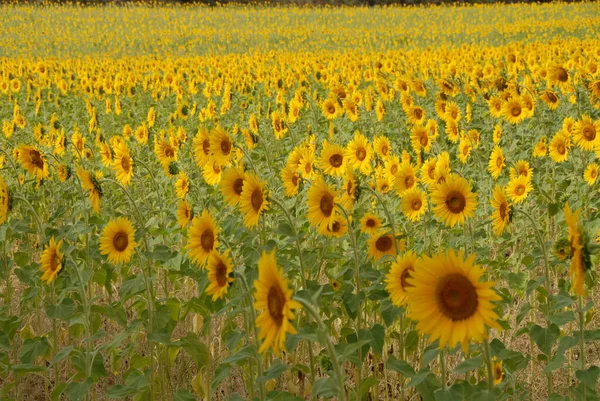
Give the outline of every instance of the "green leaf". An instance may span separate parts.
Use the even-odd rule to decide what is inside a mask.
[[[320,378],[315,381],[313,388],[312,394],[315,396],[321,396],[325,398],[330,398],[336,396],[336,388],[334,382],[329,378]]]
[[[481,365],[482,361],[482,357],[480,356],[476,356],[478,357],[471,358],[466,360],[457,366],[453,371],[453,373],[458,374],[464,374],[464,373],[478,369]]]
[[[68,320],[72,317],[77,309],[74,301],[70,298],[65,298],[60,304],[54,305],[48,305],[46,308],[46,313],[49,318],[54,319]]]
[[[99,352],[95,354],[92,364],[91,375],[92,378],[97,380],[98,379],[104,377],[108,376],[107,375],[105,368],[104,359],[101,353]]]
[[[171,260],[172,254],[170,248],[164,245],[156,245],[150,255],[150,258],[161,262],[165,263]]]
[[[573,312],[571,311],[567,311],[559,313],[552,315],[551,314],[548,318],[550,322],[555,324],[558,326],[562,326],[567,323],[575,320],[575,316]]]
[[[17,265],[22,268],[26,267],[28,265],[29,261],[29,256],[27,253],[21,252],[17,252],[14,256],[14,260]]]
[[[145,290],[145,285],[144,280],[142,275],[139,275],[127,280],[122,283],[119,288],[118,292],[121,303],[123,303],[135,295],[140,293]]]
[[[64,391],[64,393],[68,396],[71,401],[76,401],[81,400],[88,394],[89,390],[93,384],[92,378],[88,378],[82,382],[72,382],[68,384]]]
[[[429,375],[433,375],[433,374],[430,370],[426,368],[422,368],[419,372],[414,375],[411,380],[408,384],[409,388],[411,386],[416,386],[425,381]]]
[[[232,365],[223,363],[219,365],[216,367],[213,380],[211,383],[211,388],[216,388],[220,383],[230,375],[231,366]]]
[[[533,325],[530,330],[530,335],[539,348],[544,354],[549,355],[551,351],[552,347],[560,335],[560,330],[557,325],[552,324],[547,328],[543,328],[538,325]]]
[[[283,364],[279,361],[275,361],[261,376],[256,379],[257,382],[265,382],[269,380],[277,378],[287,370],[288,366],[285,364]]]
[[[396,319],[400,314],[400,309],[391,303],[390,299],[386,299],[381,302],[381,314],[386,326],[390,326]]]
[[[22,346],[19,354],[19,358],[23,364],[34,364],[36,360],[39,356],[46,355],[50,348],[50,343],[46,337],[35,337],[37,338],[29,339],[25,340]]]
[[[198,369],[201,369],[208,364],[209,358],[210,358],[209,351],[206,345],[200,341],[197,335],[191,332],[187,334],[187,336],[181,339],[178,345],[181,345],[190,355],[194,361]]]
[[[565,359],[566,359],[564,355],[560,354],[558,354],[547,364],[543,371],[546,374],[554,371],[562,367],[563,367]]]
[[[68,356],[74,351],[74,347],[70,346],[63,348],[59,351],[56,354],[53,358],[51,364],[54,365]]]
[[[115,385],[109,388],[108,389],[106,395],[109,398],[120,399],[125,398],[135,393],[136,389],[129,386],[117,385]]]
[[[385,331],[384,327],[376,323],[370,330],[371,336],[372,337],[371,346],[376,354],[380,357],[382,355],[385,338]]]
[[[595,389],[597,380],[600,373],[600,367],[596,366],[592,366],[586,370],[576,370],[576,377],[590,389]]]
[[[413,367],[407,362],[403,360],[398,360],[391,354],[386,362],[386,369],[394,371],[400,373],[407,377],[413,377],[415,374]]]
[[[196,401],[196,397],[190,392],[186,389],[180,388],[173,395],[173,401]]]
[[[12,371],[16,374],[22,374],[34,372],[39,372],[47,370],[45,367],[39,365],[31,364],[15,364],[17,365],[12,365],[10,369]]]
[[[256,347],[253,345],[249,345],[242,348],[233,354],[224,359],[221,363],[228,363],[232,364],[237,363],[244,360],[248,358],[255,357],[256,353]]]

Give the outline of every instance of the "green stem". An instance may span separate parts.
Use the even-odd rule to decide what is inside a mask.
[[[483,342],[483,348],[485,360],[487,368],[488,378],[488,389],[490,392],[493,390],[494,384],[494,376],[493,372],[491,354],[488,340],[486,338]]]
[[[580,355],[581,366],[581,370],[585,370],[586,366],[585,342],[584,333],[585,319],[585,315],[583,309],[583,297],[579,295],[578,300],[579,324],[580,333],[579,337]],[[584,383],[582,381],[581,385],[582,389],[582,401],[586,401],[586,388]]]

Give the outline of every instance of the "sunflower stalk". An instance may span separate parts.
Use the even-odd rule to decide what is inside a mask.
[[[486,338],[483,342],[483,351],[487,369],[488,383],[488,389],[490,392],[493,390],[494,384],[494,375],[492,365],[492,359],[488,339]]]

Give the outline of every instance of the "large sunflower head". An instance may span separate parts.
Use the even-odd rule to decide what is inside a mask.
[[[403,196],[404,192],[412,188],[417,184],[418,180],[414,166],[412,164],[404,162],[400,166],[395,176],[394,180],[394,184],[397,192],[399,196]]]
[[[505,159],[501,146],[496,145],[491,153],[488,165],[488,171],[494,179],[497,179],[501,173],[505,164]]]
[[[137,244],[135,240],[135,230],[130,220],[126,218],[120,217],[107,223],[100,237],[100,253],[107,256],[109,262],[116,264],[129,262]]]
[[[455,174],[449,174],[444,182],[439,183],[432,188],[430,196],[432,201],[434,214],[444,222],[448,227],[453,227],[457,224],[463,224],[466,219],[474,215],[477,206],[476,195],[471,191],[471,187],[469,183],[466,179]]]
[[[372,147],[367,138],[359,132],[357,131],[353,139],[348,143],[345,154],[349,166],[355,169],[359,169],[364,174],[369,174],[371,171],[371,167],[370,162],[372,157],[373,151]]]
[[[63,254],[60,249],[63,241],[56,242],[54,237],[52,237],[49,243],[41,254],[41,266],[40,270],[44,272],[41,278],[41,280],[49,284],[53,282],[63,267]]]
[[[234,280],[233,275],[233,268],[231,260],[229,256],[230,251],[228,250],[221,254],[218,251],[214,250],[210,252],[207,265],[209,284],[205,291],[208,295],[212,295],[212,301],[216,301],[216,300],[224,297]]]
[[[271,348],[276,354],[285,349],[285,338],[287,333],[296,334],[296,329],[291,325],[294,318],[293,310],[302,308],[300,304],[292,299],[293,290],[288,287],[288,281],[283,276],[282,270],[278,267],[274,250],[271,254],[263,252],[258,264],[258,279],[253,283],[256,290],[254,308],[258,311],[262,311],[255,321],[259,330],[258,339],[263,340],[259,350],[260,354]]]
[[[417,261],[411,277],[407,278],[408,307],[408,316],[417,322],[417,330],[423,334],[429,334],[430,343],[438,339],[440,348],[452,347],[460,343],[466,353],[470,341],[482,342],[487,336],[487,326],[501,330],[492,302],[502,299],[493,289],[494,282],[480,282],[484,270],[475,263],[475,254],[464,260],[463,251],[456,253],[452,250],[445,253],[440,253],[431,257],[425,256]]]
[[[338,193],[328,184],[324,180],[321,176],[317,176],[307,193],[308,219],[312,225],[320,228],[324,225],[330,227],[336,215],[335,204],[338,203]]]
[[[505,192],[498,184],[494,189],[490,201],[493,209],[492,216],[492,221],[494,233],[498,236],[502,234],[512,218],[512,210]]]
[[[258,225],[260,215],[269,208],[268,193],[265,187],[265,182],[259,179],[259,177],[254,174],[249,172],[246,175],[242,188],[242,192],[240,196],[240,209],[244,216],[244,225],[248,228]]]
[[[23,145],[19,147],[19,160],[23,167],[38,179],[38,180],[42,180],[49,177],[49,173],[48,164],[44,155],[40,150],[33,146]]]
[[[181,228],[186,228],[189,223],[193,217],[193,210],[191,206],[187,200],[183,199],[179,201],[176,216],[177,214],[177,221]]]
[[[503,104],[502,110],[502,115],[509,123],[516,124],[520,123],[524,119],[526,115],[526,111],[524,105],[522,101],[519,97],[512,97]]]
[[[235,207],[239,202],[241,197],[245,176],[245,172],[242,166],[228,168],[223,171],[222,178],[220,185],[221,192],[226,202]]]
[[[571,146],[570,134],[561,129],[558,133],[554,135],[549,145],[549,152],[550,156],[555,162],[559,163],[564,162],[568,160],[568,153]]]
[[[414,272],[417,259],[417,254],[413,251],[407,251],[404,255],[400,256],[392,263],[390,271],[386,276],[385,282],[387,282],[386,289],[390,295],[390,298],[393,304],[399,307],[405,306],[408,300],[406,289],[412,285],[407,282],[413,272]]]
[[[195,216],[192,221],[192,225],[188,230],[186,249],[188,250],[188,253],[193,262],[200,266],[204,266],[211,252],[219,246],[218,236],[220,228],[217,224],[215,219],[208,210],[204,210],[200,216]]]
[[[585,115],[574,124],[573,133],[573,138],[577,146],[578,146],[584,150],[592,151],[600,146],[600,120],[594,121],[589,116]]]
[[[369,235],[373,235],[378,232],[381,226],[381,219],[376,215],[372,213],[367,212],[363,216],[360,221],[360,231]]]
[[[403,193],[401,202],[401,206],[402,212],[410,221],[414,222],[418,222],[427,210],[427,197],[426,193],[417,187],[413,187]]]
[[[220,127],[216,127],[211,133],[210,138],[210,153],[215,163],[222,167],[230,164],[230,162],[234,155],[234,143],[232,138],[225,130]]]
[[[324,173],[331,176],[342,176],[346,168],[346,158],[344,157],[345,153],[344,148],[337,144],[331,144],[326,139],[323,143],[323,147],[318,162],[319,166]]]
[[[529,193],[533,188],[531,181],[527,176],[519,175],[509,181],[506,191],[511,200],[516,204],[523,202],[527,197]]]
[[[375,261],[379,261],[383,256],[387,255],[391,256],[395,255],[399,252],[405,249],[404,241],[395,239],[392,233],[382,230],[380,231],[374,234],[368,241],[368,253]]]
[[[116,146],[114,153],[114,158],[112,162],[112,166],[116,173],[116,177],[119,182],[124,186],[128,186],[133,176],[133,171],[134,161],[125,142],[121,144]]]
[[[210,161],[211,157],[211,149],[210,151],[211,142],[208,130],[200,128],[197,133],[193,140],[194,159],[198,167],[202,167]]]
[[[292,166],[288,164],[281,172],[281,177],[284,187],[286,196],[291,197],[297,194],[299,190],[302,179],[297,169]]]

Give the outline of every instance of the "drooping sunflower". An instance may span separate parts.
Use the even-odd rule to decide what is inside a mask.
[[[561,130],[553,136],[549,146],[549,152],[550,156],[555,162],[559,163],[564,162],[568,160],[568,151],[571,146],[571,142],[569,134]]]
[[[556,93],[550,90],[546,90],[541,93],[540,99],[552,110],[556,110],[560,104],[559,99]]]
[[[286,196],[291,197],[297,194],[299,190],[302,180],[298,171],[288,164],[281,172],[281,176]]]
[[[199,129],[196,135],[193,140],[193,144],[194,158],[197,166],[201,168],[207,164],[211,158],[210,144],[211,144],[209,133],[206,129]]]
[[[177,221],[181,228],[186,228],[189,223],[193,217],[193,210],[191,206],[187,200],[184,199],[179,201],[176,216],[177,214]]]
[[[116,173],[116,177],[119,182],[126,188],[129,184],[133,176],[133,170],[134,162],[132,158],[126,143],[120,145],[115,147],[114,158],[112,164],[112,166]]]
[[[500,175],[505,164],[505,159],[501,146],[496,145],[491,153],[488,165],[488,171],[494,179],[497,179]]]
[[[351,212],[353,208],[359,194],[359,189],[356,176],[351,168],[348,168],[344,177],[342,187],[342,191],[340,199],[340,203],[345,210]]]
[[[221,167],[229,165],[234,154],[234,143],[232,138],[225,130],[218,126],[210,133],[210,152],[212,159],[217,165]]]
[[[215,301],[224,297],[234,280],[233,275],[233,268],[231,260],[229,256],[230,250],[226,250],[222,255],[216,249],[210,252],[207,265],[209,284],[205,291],[205,293],[212,296],[212,301]]]
[[[259,330],[258,339],[263,341],[258,352],[263,353],[271,347],[276,354],[285,349],[285,338],[287,333],[295,334],[296,330],[291,323],[294,318],[293,310],[300,309],[301,305],[296,301],[292,300],[293,290],[288,287],[288,281],[284,278],[282,269],[278,267],[274,251],[270,254],[263,252],[258,264],[258,279],[253,283],[256,290],[254,308],[258,311],[262,311],[255,321]]]
[[[390,295],[391,302],[395,305],[399,307],[405,306],[408,300],[408,295],[405,289],[412,285],[407,282],[407,279],[411,277],[411,273],[414,272],[417,259],[417,254],[413,251],[409,251],[400,256],[398,256],[391,266],[391,268],[385,279],[386,285],[386,289]]]
[[[534,158],[542,158],[546,156],[548,151],[547,138],[546,136],[542,136],[538,142],[536,144],[534,148],[533,155]]]
[[[190,186],[190,181],[186,173],[183,170],[179,172],[179,176],[175,183],[175,186],[176,194],[179,199],[183,199],[187,194],[189,192]]]
[[[331,186],[327,184],[321,176],[317,176],[308,191],[307,196],[307,204],[308,208],[307,215],[308,219],[312,225],[320,228],[324,226],[331,227],[331,226],[336,215],[335,205],[338,201],[338,193]]]
[[[571,259],[570,274],[572,279],[572,283],[571,287],[575,294],[579,296],[585,295],[584,288],[584,280],[586,271],[590,263],[589,258],[589,254],[585,246],[584,233],[579,220],[581,209],[577,209],[574,213],[570,208],[568,201],[563,209],[568,230],[568,240],[570,244],[570,251]]]
[[[415,169],[413,165],[409,163],[402,163],[395,176],[394,181],[395,188],[398,195],[401,196],[405,193],[404,192],[414,187],[418,182]]]
[[[426,193],[417,187],[413,187],[403,193],[401,201],[401,206],[402,212],[410,221],[414,222],[418,222],[425,213],[427,209],[427,197]]]
[[[506,227],[512,219],[512,211],[505,192],[498,184],[493,190],[490,200],[493,211],[491,216],[494,234],[498,236],[502,235]]]
[[[116,264],[129,262],[137,244],[135,240],[135,230],[133,225],[129,219],[121,217],[109,221],[103,230],[100,238],[99,245],[100,253],[107,256],[109,262]]]
[[[326,174],[332,176],[341,176],[344,174],[346,167],[346,159],[344,156],[345,153],[343,147],[337,144],[331,144],[326,139],[323,143],[323,147],[318,162],[319,168]]]
[[[45,179],[49,177],[49,173],[48,164],[44,155],[40,150],[33,146],[23,145],[19,147],[19,161],[26,170],[37,178],[38,181]]]
[[[219,184],[221,180],[223,171],[221,167],[211,159],[203,166],[202,170],[202,174],[205,181],[208,185],[215,186]]]
[[[518,176],[526,176],[530,181],[533,177],[533,169],[530,165],[528,161],[524,160],[519,160],[513,165],[515,166],[510,168],[509,175],[510,179],[514,179]]]
[[[202,267],[204,266],[211,252],[217,248],[219,244],[218,236],[220,229],[213,216],[208,210],[204,210],[200,216],[195,216],[192,221],[191,227],[188,229],[186,249],[188,250],[189,255],[193,262]]]
[[[339,238],[343,237],[348,232],[348,227],[347,220],[341,215],[337,214],[334,218],[330,226],[324,225],[318,229],[319,233],[325,236]]]
[[[586,168],[583,175],[584,179],[589,186],[593,186],[597,180],[598,179],[599,171],[599,167],[597,163],[590,163]]]
[[[358,131],[355,134],[353,139],[347,144],[345,155],[348,165],[354,169],[359,169],[364,174],[368,175],[371,171],[371,160],[373,153],[373,149],[367,138]]]
[[[396,240],[390,232],[381,230],[374,234],[368,241],[368,253],[375,261],[379,261],[384,255],[395,255],[399,252],[404,250],[404,240]]]
[[[88,196],[92,205],[92,208],[95,213],[100,213],[100,200],[103,194],[100,184],[97,178],[81,167],[79,167],[77,171],[77,175],[80,181],[83,188],[88,192]]]
[[[225,201],[231,205],[234,206],[238,205],[241,197],[244,181],[246,175],[243,166],[226,168],[223,172],[220,184],[220,189]]]
[[[494,127],[493,134],[493,140],[494,144],[498,144],[500,141],[502,137],[502,128],[500,124],[496,124]]]
[[[8,187],[2,176],[0,176],[0,226],[7,221],[11,205],[10,193],[9,192]]]
[[[411,285],[405,288],[408,295],[408,316],[417,323],[417,330],[423,334],[429,334],[429,342],[439,340],[439,346],[441,350],[447,345],[451,348],[460,342],[466,354],[470,341],[480,342],[487,338],[487,326],[501,330],[492,302],[502,300],[493,288],[494,282],[480,282],[483,270],[479,265],[475,265],[475,254],[464,260],[464,252],[451,250],[431,257],[424,256],[416,262],[415,268],[406,282]]]
[[[492,360],[492,368],[494,380],[494,385],[496,385],[500,384],[503,380],[505,376],[505,374],[503,368],[503,361],[498,361],[496,357],[495,356]]]
[[[244,227],[251,228],[258,225],[260,215],[269,208],[268,193],[265,187],[266,183],[253,173],[247,172],[243,184],[239,202],[240,210],[244,215]]]
[[[63,267],[63,254],[60,249],[62,245],[63,241],[56,242],[54,236],[53,236],[41,255],[41,265],[40,270],[44,272],[41,278],[42,281],[48,284],[53,282]]]
[[[510,180],[506,188],[506,192],[511,199],[511,201],[517,204],[523,202],[528,196],[529,192],[533,190],[533,187],[530,179],[525,176],[520,175]]]
[[[372,213],[367,212],[363,216],[360,221],[360,231],[369,235],[373,235],[378,232],[382,224],[380,218],[376,215]]]
[[[433,206],[433,213],[449,227],[453,227],[457,224],[463,224],[466,218],[473,216],[477,205],[476,196],[471,190],[469,182],[464,178],[452,173],[450,173],[443,182],[437,184],[430,189],[430,196]]]
[[[588,115],[584,115],[581,119],[576,122],[573,129],[573,137],[575,144],[584,150],[593,151],[600,146],[600,120],[594,121]]]

